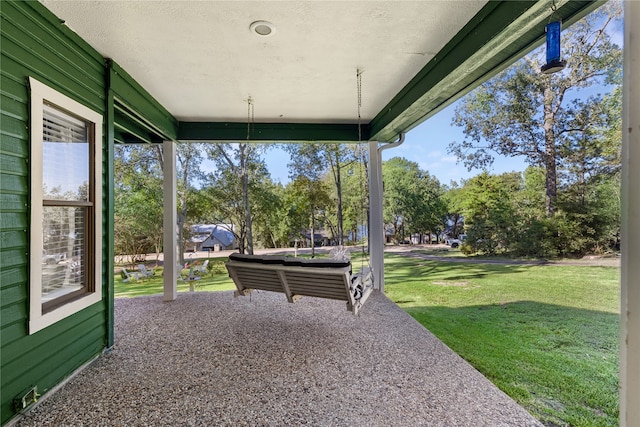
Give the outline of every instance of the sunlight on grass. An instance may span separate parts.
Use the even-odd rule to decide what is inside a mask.
[[[154,276],[147,279],[142,279],[130,282],[123,282],[119,274],[115,275],[114,285],[116,298],[123,297],[135,297],[147,295],[159,294],[163,294],[163,282],[162,269],[158,268]],[[209,274],[205,275],[199,280],[192,283],[195,291],[220,291],[235,290],[236,288],[232,281],[228,276],[226,269],[222,268]],[[180,280],[178,282],[178,292],[190,292],[190,283]],[[185,270],[184,274],[189,273]]]
[[[471,264],[450,263],[403,258],[395,255],[385,255],[386,294],[455,351],[467,360],[499,387],[548,426],[618,426],[619,269],[610,267],[540,266]]]

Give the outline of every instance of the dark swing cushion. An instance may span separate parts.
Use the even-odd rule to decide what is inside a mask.
[[[291,258],[285,258],[284,263],[285,266],[294,266],[314,268],[339,268],[350,267],[350,262],[346,261],[326,259],[313,259]]]
[[[254,255],[234,253],[229,256],[229,259],[234,261],[254,263],[267,264],[284,264],[284,256]]]
[[[339,268],[350,267],[351,265],[349,261],[334,260],[328,259],[308,259],[278,256],[260,255],[253,255],[234,253],[229,256],[229,260],[249,263],[272,264],[270,265],[276,264],[281,265],[314,268]]]

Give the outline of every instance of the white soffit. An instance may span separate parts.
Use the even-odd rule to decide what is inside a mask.
[[[256,122],[297,122],[352,123],[357,120],[357,98],[356,69],[362,69],[362,119],[370,121],[484,5],[486,1],[141,1],[98,1],[40,0],[55,14],[104,56],[115,60],[180,121],[247,121],[247,97],[253,98]],[[272,23],[275,30],[270,36],[260,36],[250,30],[251,23],[262,20]]]

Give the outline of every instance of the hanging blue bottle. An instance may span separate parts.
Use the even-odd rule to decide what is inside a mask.
[[[555,21],[546,25],[545,29],[546,33],[546,64],[540,68],[542,73],[549,74],[560,71],[566,67],[566,61],[561,60],[560,47],[560,43],[561,21]]]

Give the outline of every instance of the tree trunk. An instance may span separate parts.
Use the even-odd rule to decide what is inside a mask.
[[[580,176],[580,185],[581,195],[580,193],[581,199],[581,206],[585,207],[586,203],[586,169],[587,167],[585,157],[586,156],[582,155],[580,165],[581,165]]]
[[[245,144],[240,144],[240,159],[241,177],[245,217],[246,229],[247,253],[253,255],[254,251],[253,250],[252,225],[251,211],[250,207],[248,189],[248,172],[246,164],[246,158],[247,156],[246,151],[249,147]]]
[[[314,258],[315,256],[315,242],[314,238],[315,230],[315,219],[314,210],[312,206],[311,213],[311,234],[310,238],[311,252],[311,257]]]
[[[336,150],[335,157],[335,175],[337,195],[337,223],[338,241],[338,245],[344,246],[343,217],[342,188],[341,187],[341,167],[339,161],[339,156]]]
[[[544,161],[546,172],[546,182],[545,186],[546,190],[545,205],[546,216],[550,218],[556,213],[557,191],[556,151],[554,130],[553,126],[555,119],[552,103],[554,98],[553,91],[549,84],[544,91],[544,124],[543,124],[545,143]]]
[[[246,229],[245,224],[239,224],[239,228],[240,228],[239,232],[238,247],[239,253],[243,254],[245,253],[246,245]]]

